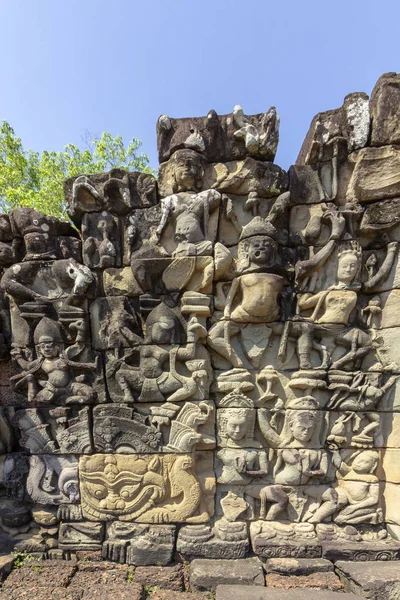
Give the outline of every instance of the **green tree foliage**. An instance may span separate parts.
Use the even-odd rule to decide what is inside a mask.
[[[138,153],[142,142],[134,137],[126,147],[121,136],[113,137],[109,132],[104,132],[99,139],[87,135],[85,141],[86,148],[82,150],[73,144],[67,144],[62,151],[45,151],[41,153],[24,149],[22,142],[8,122],[2,121],[0,129],[0,212],[6,212],[14,208],[25,206],[32,207],[41,212],[61,218],[66,218],[66,209],[63,196],[63,183],[66,178],[82,174],[100,173],[115,168],[121,168],[131,171],[154,173],[149,167],[149,157],[143,153]]]

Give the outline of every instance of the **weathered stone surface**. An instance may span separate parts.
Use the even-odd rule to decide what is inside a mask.
[[[105,210],[109,210],[113,215],[126,215],[133,207],[151,206],[157,202],[157,185],[154,176],[142,173],[129,173],[120,169],[114,169],[108,173],[96,174],[89,176],[84,175],[70,178],[65,181],[64,188],[64,193],[70,216],[75,223],[79,225],[84,214]]]
[[[72,456],[38,455],[29,456],[29,471],[27,479],[27,493],[30,500],[37,503],[47,505],[71,504],[79,502],[78,463],[76,458]],[[54,484],[49,487],[47,483],[47,479],[50,475]]]
[[[234,597],[237,600],[308,600],[310,597],[310,590],[304,589],[292,589],[286,590],[274,588],[269,588],[251,587],[243,585],[218,585],[216,589],[216,600],[229,600]],[[344,594],[339,592],[312,590],[312,596],[313,600],[344,600],[351,599],[356,600],[357,596],[353,594]]]
[[[269,162],[261,162],[249,157],[242,161],[232,161],[224,163],[208,164],[204,166],[203,184],[205,189],[215,189],[222,193],[241,195],[247,195],[254,192],[262,198],[272,198],[287,190],[288,184],[287,173],[275,165]],[[174,192],[171,176],[171,166],[168,162],[160,165],[159,189],[162,196],[168,196]]]
[[[400,556],[400,549],[398,541],[391,541],[387,542],[373,541],[369,542],[366,539],[362,544],[343,541],[323,542],[322,547],[322,556],[327,559],[334,562],[339,561],[352,561],[356,562],[379,561],[384,561],[399,560]]]
[[[135,279],[131,267],[124,267],[120,269],[115,268],[105,269],[103,275],[103,280],[104,292],[106,296],[124,296],[129,298],[132,297],[139,297],[143,292],[139,285]]]
[[[312,164],[319,161],[324,162],[331,159],[335,151],[335,143],[342,146],[342,152],[349,153],[365,146],[368,140],[370,124],[368,96],[364,93],[355,93],[347,95],[341,108],[317,114],[314,118],[296,161],[296,165]]]
[[[249,585],[264,586],[264,578],[262,564],[255,558],[248,559],[230,560],[219,560],[197,559],[193,560],[190,565],[190,584],[192,588],[202,591],[207,590],[215,590],[216,586],[224,583],[227,584],[234,582]]]
[[[307,575],[283,575],[276,573],[267,574],[265,580],[268,588],[293,589],[309,589],[340,591],[343,589],[343,585],[336,574],[332,572],[324,573],[317,572],[319,573],[310,573]]]
[[[168,565],[172,560],[175,538],[175,527],[172,525],[154,525],[132,524],[117,521],[108,526],[106,540],[103,546],[103,557],[109,560],[139,566],[152,565]]]
[[[105,584],[93,585],[89,590],[85,590],[82,597],[82,600],[90,600],[93,598],[97,598],[100,600],[115,600],[115,598],[122,600],[143,600],[144,596],[144,592],[142,587],[134,584],[127,583],[123,585],[119,584],[110,584]]]
[[[83,522],[79,522],[75,523],[61,523],[59,531],[59,548],[66,550],[100,550],[104,535],[104,527],[103,523]]]
[[[203,153],[208,162],[213,162],[239,159],[250,155],[266,160],[273,161],[277,148],[279,136],[279,118],[274,107],[270,108],[267,113],[249,116],[244,115],[241,106],[235,106],[231,115],[218,115],[214,110],[210,111],[206,117],[184,118],[176,119],[163,115],[159,117],[157,124],[157,144],[160,162],[167,160],[178,150],[186,148]]]
[[[400,574],[399,563],[395,562],[389,563],[379,562],[366,564],[340,561],[336,565],[337,571],[344,585],[345,591],[352,592],[360,596],[373,600],[386,600],[390,598],[394,599],[400,595]]]
[[[384,200],[400,196],[400,177],[399,175],[400,151],[395,147],[391,145],[379,148],[365,148],[352,155],[352,159],[355,164],[354,169],[347,192],[347,201],[354,203],[358,202],[365,204],[376,201]]]
[[[249,551],[250,545],[247,533],[247,528],[245,523],[229,522],[222,519],[216,522],[213,529],[208,525],[201,526],[197,525],[181,527],[178,534],[176,546],[176,550],[187,560],[200,557],[211,559],[241,559],[245,557]]]
[[[396,73],[386,73],[379,78],[371,94],[370,106],[372,122],[371,125],[371,145],[376,146],[382,146],[400,143],[400,121],[398,113],[398,107],[400,100],[400,76]]]
[[[170,567],[148,566],[136,566],[134,573],[134,580],[135,584],[139,584],[148,587],[156,586],[162,589],[168,590],[181,591],[183,590],[183,566],[178,564]]]
[[[71,566],[65,563],[60,563],[55,566],[54,563],[50,566],[46,566],[46,562],[34,563],[30,564],[29,561],[26,565],[12,571],[3,584],[3,590],[18,590],[20,594],[26,589],[35,587],[52,589],[59,587],[65,588],[69,585],[76,570],[76,565]]]
[[[10,572],[13,566],[14,560],[14,555],[10,554],[11,555],[1,555],[0,558],[0,580],[3,581],[7,576]]]
[[[267,560],[264,566],[267,574],[272,573],[276,573],[280,575],[287,575],[304,576],[313,573],[323,573],[333,571],[333,563],[325,559],[306,559],[284,558],[272,558]]]
[[[207,592],[181,592],[169,590],[160,589],[158,590],[150,590],[148,594],[148,598],[152,600],[212,600],[212,595]]]

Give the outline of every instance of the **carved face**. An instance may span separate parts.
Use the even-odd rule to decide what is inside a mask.
[[[44,358],[48,359],[52,358],[56,358],[60,353],[60,349],[58,345],[54,341],[47,338],[41,337],[38,346],[40,352]]]
[[[240,411],[235,411],[231,408],[230,414],[227,420],[225,430],[228,437],[237,442],[242,440],[247,436],[249,428],[249,422],[245,415]]]
[[[298,441],[302,443],[306,443],[310,441],[312,437],[315,425],[316,418],[314,414],[310,412],[302,411],[294,416],[290,424],[290,429],[292,433],[293,438]]]
[[[153,504],[152,499],[161,498],[165,492],[166,481],[158,471],[162,470],[162,464],[158,461],[153,468],[150,463],[154,460],[152,456],[141,458],[137,456],[105,455],[96,455],[89,457],[82,457],[80,467],[80,482],[83,512],[87,516],[105,520],[130,514],[130,520],[139,515]]]
[[[186,241],[190,243],[196,243],[202,241],[204,237],[198,220],[194,214],[190,213],[183,213],[177,217],[175,229],[175,239],[179,242]]]
[[[187,151],[177,152],[173,155],[173,175],[175,182],[175,191],[194,191],[200,187],[202,181],[203,173],[202,156],[193,151]]]
[[[355,254],[350,253],[342,255],[339,259],[337,276],[339,282],[344,283],[348,285],[352,283],[357,274],[359,267],[359,260]]]
[[[378,457],[376,452],[370,451],[364,451],[359,454],[354,460],[352,466],[353,471],[360,474],[372,474],[375,470],[377,466]]]
[[[250,262],[258,264],[268,264],[272,258],[274,249],[273,244],[271,239],[265,236],[255,236],[247,239],[247,250]]]

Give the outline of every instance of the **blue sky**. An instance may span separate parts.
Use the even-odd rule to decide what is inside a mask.
[[[281,136],[276,162],[285,168],[294,162],[314,113],[339,106],[347,93],[358,90],[370,93],[377,78],[384,72],[400,70],[399,32],[400,28],[400,3],[396,0],[248,0],[244,2],[232,0],[61,0],[0,0],[1,44],[0,63],[0,119],[8,120],[27,147],[37,150],[61,149],[67,142],[80,143],[86,129],[97,135],[106,130],[127,140],[134,136],[141,139],[153,167],[157,166],[155,127],[158,116],[163,113],[176,117],[205,115],[212,108],[221,114],[231,112],[235,104],[241,104],[247,114],[262,112],[275,105],[281,117]]]

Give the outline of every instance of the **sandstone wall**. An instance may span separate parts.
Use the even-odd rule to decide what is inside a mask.
[[[400,292],[400,75],[386,74],[378,82],[370,99],[361,93],[347,95],[342,107],[315,116],[296,163],[288,173],[273,163],[278,141],[279,119],[274,108],[261,115],[246,116],[238,105],[231,115],[183,119],[160,118],[157,125],[160,177],[117,170],[99,175],[82,175],[65,182],[65,196],[73,226],[25,208],[0,216],[1,312],[0,446],[1,457],[0,538],[4,546],[53,557],[67,557],[79,550],[101,550],[105,558],[132,564],[168,564],[176,551],[184,557],[241,558],[253,552],[262,557],[285,556],[370,560],[400,557]]]

